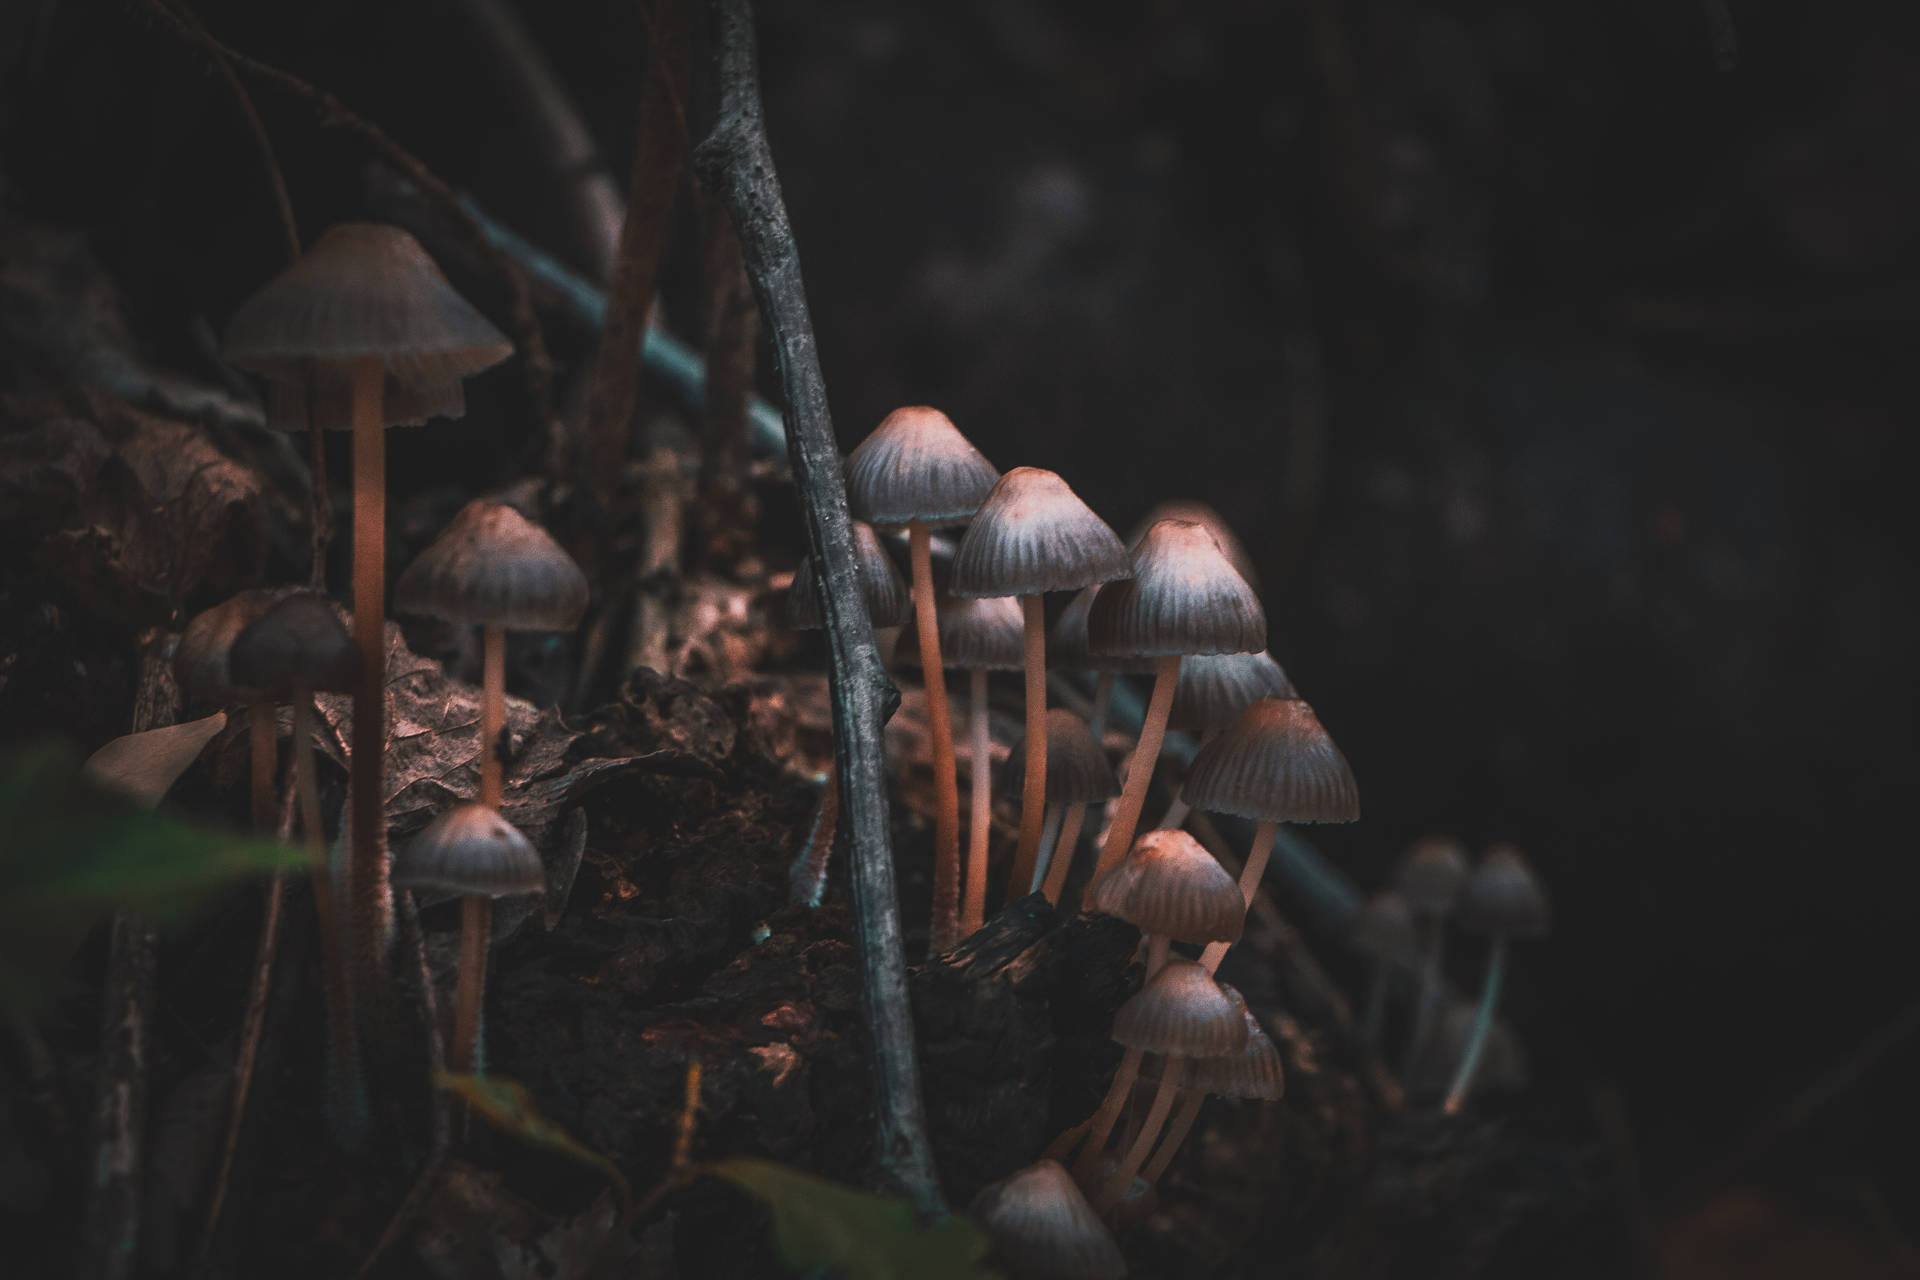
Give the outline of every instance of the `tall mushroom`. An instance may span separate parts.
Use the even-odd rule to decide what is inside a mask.
[[[909,537],[910,581],[917,619],[922,670],[931,676],[925,688],[936,800],[934,842],[932,949],[941,952],[954,943],[959,917],[958,797],[955,753],[940,652],[929,536],[934,528],[963,524],[970,520],[1000,478],[999,473],[939,410],[919,406],[896,409],[848,456],[845,470],[851,513],[881,528],[905,526]]]
[[[1168,730],[1196,732],[1201,748],[1234,722],[1250,704],[1262,698],[1298,699],[1299,695],[1283,670],[1265,649],[1256,653],[1198,655],[1183,660],[1168,719]],[[1159,825],[1165,827],[1182,827],[1191,808],[1183,793],[1173,800]]]
[[[465,411],[461,379],[506,359],[513,349],[501,333],[456,292],[412,235],[392,226],[348,222],[328,229],[302,258],[242,304],[230,323],[225,358],[274,381],[282,402],[300,399],[315,425],[353,432],[353,627],[363,666],[352,725],[352,835],[347,876],[356,982],[373,997],[382,994],[391,919],[383,781],[385,669],[385,428],[437,416],[458,417]]]
[[[1265,698],[1257,701],[1195,756],[1181,794],[1192,807],[1253,819],[1257,824],[1238,884],[1249,907],[1268,862],[1281,823],[1349,823],[1359,818],[1356,784],[1346,760],[1307,703],[1298,699]],[[1209,972],[1216,971],[1227,947],[1211,943],[1200,959]]]
[[[1395,887],[1407,901],[1418,925],[1424,928],[1426,948],[1421,967],[1414,1028],[1406,1047],[1403,1075],[1409,1073],[1425,1047],[1437,1012],[1444,957],[1446,917],[1453,911],[1470,873],[1465,851],[1456,841],[1440,837],[1428,837],[1417,840],[1395,869]]]
[[[1507,943],[1513,939],[1537,939],[1545,936],[1551,928],[1551,913],[1545,893],[1518,849],[1506,844],[1490,850],[1470,876],[1459,904],[1462,926],[1490,935],[1490,944],[1482,990],[1465,1047],[1443,1105],[1446,1114],[1456,1114],[1464,1108],[1492,1030],[1504,982]]]
[[[1053,471],[1021,466],[1004,475],[976,514],[956,553],[949,590],[957,596],[1019,596],[1025,624],[1025,707],[1027,751],[1019,838],[1013,869],[1015,883],[1029,881],[1037,857],[1046,802],[1046,683],[1044,594],[1111,582],[1132,572],[1119,537]]]
[[[1247,1030],[1246,1044],[1238,1051],[1217,1057],[1197,1058],[1189,1062],[1187,1083],[1181,1108],[1169,1123],[1160,1144],[1139,1174],[1149,1186],[1158,1182],[1189,1133],[1207,1096],[1244,1100],[1273,1101],[1283,1096],[1285,1067],[1275,1045],[1236,989],[1222,982],[1220,989],[1239,1005]]]
[[[1089,618],[1089,649],[1095,657],[1146,658],[1155,662],[1155,681],[1134,754],[1137,767],[1128,769],[1122,795],[1095,870],[1096,877],[1111,869],[1131,845],[1163,738],[1183,657],[1192,654],[1253,652],[1266,648],[1266,621],[1258,599],[1203,525],[1164,519],[1149,527],[1133,556],[1133,577],[1103,587],[1093,602]]]
[[[1050,904],[1057,905],[1077,847],[1087,806],[1110,799],[1119,790],[1112,766],[1077,713],[1062,707],[1048,710],[1047,808],[1040,848],[1030,878],[1024,883],[1010,878],[1006,896],[1009,901],[1037,890],[1043,893]],[[1006,767],[1009,786],[1024,776],[1026,743],[1023,737],[1011,750]]]
[[[1043,1159],[980,1191],[968,1212],[982,1224],[993,1244],[994,1258],[1020,1280],[1112,1280],[1125,1274],[1125,1263],[1113,1237],[1067,1171],[1055,1160]]]
[[[402,612],[437,617],[450,622],[476,624],[482,628],[483,672],[479,803],[498,810],[502,797],[505,630],[567,632],[576,628],[588,602],[588,585],[578,566],[545,530],[508,506],[477,499],[467,504],[404,572],[395,587],[395,606]]]

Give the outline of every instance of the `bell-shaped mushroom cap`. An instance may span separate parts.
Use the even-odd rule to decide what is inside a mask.
[[[1125,1264],[1116,1242],[1068,1172],[1053,1159],[1043,1159],[982,1190],[968,1210],[992,1239],[996,1259],[1022,1280],[1107,1280],[1125,1275]]]
[[[1492,848],[1468,877],[1459,905],[1461,924],[1481,932],[1523,939],[1543,938],[1551,929],[1551,914],[1546,894],[1518,849],[1508,844]]]
[[[338,381],[338,363],[380,356],[391,379],[406,387],[437,387],[488,368],[513,353],[508,340],[455,290],[416,239],[396,226],[347,222],[328,229],[301,259],[240,305],[230,324],[225,354],[232,363],[288,383],[305,377],[309,361],[322,381]]]
[[[1151,659],[1133,658],[1095,657],[1089,652],[1088,620],[1094,599],[1103,586],[1095,585],[1084,588],[1071,599],[1056,620],[1048,639],[1046,657],[1049,666],[1085,671],[1150,674],[1156,666]]]
[[[1086,804],[1104,801],[1119,793],[1118,781],[1104,751],[1095,742],[1087,723],[1071,710],[1051,707],[1046,713],[1047,741],[1046,801],[1050,804]],[[1024,736],[1016,742],[1005,765],[1004,784],[1009,793],[1017,793],[1024,777],[1026,744]]]
[[[1022,670],[1024,663],[1024,618],[1018,601],[1011,596],[959,598],[943,594],[936,599],[936,624],[939,632],[942,662],[949,669]],[[910,665],[920,665],[916,620],[909,619],[895,649],[901,660]]]
[[[488,806],[465,802],[438,816],[395,856],[392,867],[393,885],[438,889],[461,895],[499,897],[544,891],[544,870],[536,850],[524,835]]]
[[[1142,834],[1122,860],[1092,885],[1085,900],[1086,909],[1117,916],[1152,934],[1167,935],[1180,943],[1237,942],[1245,924],[1246,902],[1235,878],[1189,834],[1179,829],[1157,829]]]
[[[1180,794],[1194,808],[1266,821],[1294,823],[1349,822],[1359,819],[1357,789],[1348,763],[1306,702],[1296,699],[1265,698],[1250,704],[1237,720],[1197,752]]]
[[[1124,547],[1112,529],[1079,499],[1057,473],[1034,467],[1017,467],[1003,475],[973,518],[955,554],[949,589],[956,596],[1034,595],[1052,591],[1072,590],[1125,577],[1132,571]]]
[[[1239,1051],[1245,1045],[1247,1029],[1241,1006],[1226,994],[1202,965],[1183,958],[1172,958],[1117,1011],[1111,1037],[1124,1046],[1145,1052],[1194,1057],[1216,1057]]]
[[[576,627],[587,605],[588,587],[582,571],[550,535],[509,506],[476,499],[463,508],[434,542],[411,563],[395,585],[395,608],[402,612],[438,617],[453,622],[498,626],[513,630],[568,631]]]
[[[261,690],[236,682],[230,666],[232,648],[240,633],[268,612],[287,591],[273,588],[255,588],[241,591],[225,601],[194,616],[185,627],[177,644],[173,662],[176,681],[189,703],[221,704],[258,696]]]
[[[228,664],[233,677],[240,684],[260,689],[279,702],[291,699],[296,684],[318,691],[351,692],[358,686],[361,669],[359,652],[331,605],[319,595],[303,592],[282,599],[234,639]]]
[[[1192,656],[1182,662],[1167,724],[1170,729],[1206,732],[1219,731],[1232,723],[1252,703],[1261,698],[1298,699],[1299,695],[1281,667],[1265,650],[1254,653],[1210,654]]]
[[[317,423],[324,429],[345,430],[351,427],[351,386],[345,382],[316,379],[310,399],[305,378],[274,383],[269,412],[269,425],[289,432],[308,429]],[[389,374],[383,378],[382,417],[387,426],[418,426],[435,417],[455,419],[465,415],[464,383],[457,379],[417,386],[405,385]]]
[[[1259,588],[1258,575],[1249,552],[1218,511],[1207,502],[1191,499],[1170,499],[1155,504],[1130,532],[1127,543],[1130,552],[1137,549],[1149,528],[1160,520],[1173,519],[1199,524],[1207,529],[1223,552],[1250,587]]]
[[[1000,478],[998,470],[966,439],[943,412],[923,405],[893,410],[846,459],[846,482],[850,504],[855,515],[878,526],[898,526],[917,520],[935,526],[963,523],[971,518]]]
[[[1447,912],[1455,907],[1469,877],[1469,866],[1465,852],[1458,842],[1444,837],[1425,837],[1415,842],[1395,869],[1395,886],[1416,913],[1430,914]]]
[[[1149,529],[1132,557],[1133,577],[1102,589],[1093,602],[1089,618],[1090,651],[1097,656],[1153,658],[1178,655],[1253,652],[1266,648],[1266,620],[1260,602],[1203,526],[1184,521],[1162,520]]]
[[[1201,1058],[1191,1061],[1186,1068],[1186,1084],[1215,1096],[1251,1100],[1277,1100],[1282,1096],[1284,1087],[1284,1065],[1278,1050],[1236,989],[1226,983],[1219,986],[1238,1006],[1246,1026],[1247,1040],[1239,1051],[1216,1057]]]
[[[895,627],[904,624],[912,615],[913,607],[909,589],[871,524],[855,520],[852,524],[857,575],[860,591],[874,627]],[[802,559],[796,570],[787,598],[787,621],[792,628],[804,630],[821,629],[825,624],[815,592],[811,555]]]
[[[1352,918],[1348,939],[1354,949],[1377,960],[1411,956],[1419,949],[1412,910],[1406,898],[1395,890],[1384,890],[1369,897]]]

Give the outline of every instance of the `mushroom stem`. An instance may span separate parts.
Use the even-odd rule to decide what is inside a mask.
[[[381,418],[383,363],[377,356],[355,360],[352,367],[351,410],[354,499],[353,573],[353,624],[361,658],[362,684],[355,697],[351,742],[352,802],[351,835],[347,874],[351,937],[356,987],[373,995],[382,989],[391,913],[383,792],[385,665],[384,607],[385,441]]]
[[[957,940],[959,913],[958,801],[955,753],[939,641],[931,565],[930,531],[925,522],[916,520],[908,523],[912,595],[921,654],[936,801],[930,949],[935,954],[949,949]]]
[[[1191,807],[1185,800],[1183,794],[1178,794],[1170,803],[1158,825],[1162,829],[1179,829],[1183,827],[1191,811]],[[1198,746],[1204,748],[1217,736],[1218,730],[1204,730],[1198,736]]]
[[[1096,1210],[1104,1214],[1116,1204],[1152,1149],[1168,1116],[1186,1064],[1186,1058],[1170,1055],[1163,1064],[1161,1077],[1148,1112],[1139,1132],[1100,1191],[1095,1203]]]
[[[482,1074],[480,1057],[481,1019],[491,927],[491,897],[471,893],[462,899],[461,946],[456,993],[453,1040],[449,1056],[449,1068],[453,1073]]]
[[[1377,959],[1369,986],[1362,1026],[1363,1041],[1370,1047],[1377,1048],[1383,1031],[1389,983],[1392,969],[1391,962],[1385,959]]]
[[[1175,1115],[1151,1160],[1141,1171],[1140,1175],[1150,1186],[1156,1184],[1189,1134],[1208,1094],[1198,1088],[1185,1091],[1181,1108]]]
[[[481,768],[479,802],[497,811],[500,807],[502,796],[502,731],[504,724],[504,627],[488,624],[482,630],[483,692],[480,730]]]
[[[293,687],[292,717],[294,768],[321,952],[323,987],[335,1088],[349,1101],[349,1111],[358,1112],[360,1091],[358,1052],[341,940],[336,928],[332,875],[328,859],[312,742],[313,691],[309,686],[296,682]]]
[[[1428,947],[1421,966],[1414,1028],[1407,1044],[1401,1077],[1408,1078],[1431,1032],[1436,1009],[1444,955],[1445,917],[1444,912],[1433,912],[1428,918]]]
[[[1059,833],[1053,842],[1051,859],[1042,891],[1050,904],[1059,905],[1065,882],[1075,856],[1088,806],[1084,803],[1065,806],[1065,814]]]
[[[1250,908],[1278,835],[1279,823],[1270,821],[1263,821],[1257,824],[1251,846],[1239,878],[1239,883],[1244,903]],[[1214,974],[1231,944],[1220,941],[1208,943],[1199,961],[1210,975]]]
[[[1144,980],[1151,980],[1166,964],[1170,956],[1171,934],[1149,934],[1147,940],[1147,953],[1145,963]]]
[[[961,936],[970,936],[984,924],[988,852],[991,822],[991,792],[990,743],[987,700],[987,672],[983,667],[969,670],[970,699],[969,704],[970,767],[969,776],[970,819]]]
[[[1163,739],[1182,660],[1179,654],[1155,660],[1155,680],[1134,753],[1135,766],[1128,769],[1120,801],[1094,871],[1095,880],[1113,867],[1131,846]]]
[[[1443,1105],[1443,1113],[1455,1116],[1464,1108],[1481,1064],[1494,1021],[1495,1012],[1503,990],[1507,942],[1503,935],[1495,934],[1492,940],[1480,999],[1463,1054]]]
[[[1024,644],[1026,743],[1024,784],[1019,838],[1008,893],[1009,900],[1015,895],[1016,887],[1030,882],[1036,865],[1046,804],[1047,741],[1044,598],[1038,594],[1020,597],[1024,620]]]
[[[822,900],[829,861],[837,827],[839,797],[836,764],[829,760],[813,822],[806,841],[790,872],[790,897],[795,904],[816,908]]]
[[[1113,670],[1100,670],[1096,676],[1088,723],[1094,741],[1098,744],[1103,743],[1104,733],[1116,676]]]
[[[1028,885],[1023,889],[1017,883],[1010,881],[1008,889],[1008,900],[1040,891],[1049,871],[1058,846],[1058,838],[1065,810],[1078,807],[1051,803],[1046,809],[1037,859]]]
[[[1097,1171],[1100,1155],[1137,1077],[1143,1056],[1143,1051],[1129,1048],[1124,1054],[1109,1090],[1088,1126],[1085,1144],[1073,1168],[1073,1177],[1083,1186],[1089,1183]]]
[[[277,752],[277,730],[274,704],[264,698],[249,702],[247,707],[250,756],[250,819],[255,830],[264,833],[272,832],[274,825],[274,774]]]

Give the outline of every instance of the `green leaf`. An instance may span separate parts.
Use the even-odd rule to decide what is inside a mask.
[[[955,1214],[924,1228],[917,1223],[911,1201],[864,1193],[773,1162],[742,1157],[706,1165],[701,1171],[724,1178],[765,1201],[772,1211],[779,1248],[787,1263],[804,1271],[828,1267],[852,1280],[977,1280],[998,1275],[982,1266],[989,1241],[970,1220]]]
[[[631,1192],[626,1178],[610,1160],[579,1142],[559,1126],[544,1117],[528,1089],[518,1082],[502,1077],[441,1073],[434,1078],[437,1086],[456,1095],[489,1123],[531,1144],[551,1150],[599,1170],[613,1183],[624,1211],[631,1203]]]
[[[235,879],[301,864],[301,851],[246,837],[197,827],[148,811],[141,803],[87,778],[71,753],[45,748],[22,751],[0,761],[0,920],[0,1006],[23,1007],[32,1002],[92,925],[103,916],[117,910],[137,911],[163,922],[177,919],[207,895]]]

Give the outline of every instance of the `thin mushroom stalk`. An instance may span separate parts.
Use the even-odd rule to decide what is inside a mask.
[[[1124,1154],[1095,1199],[1095,1209],[1104,1214],[1117,1204],[1125,1190],[1146,1160],[1168,1117],[1186,1065],[1185,1057],[1171,1056],[1163,1064],[1161,1078],[1140,1131]]]
[[[347,868],[349,930],[356,990],[375,994],[383,988],[391,912],[384,808],[385,588],[385,424],[381,421],[383,363],[372,357],[353,362],[351,392],[353,481],[353,625],[361,663],[361,687],[354,699],[351,760],[352,786],[351,836]]]
[[[480,1057],[481,1017],[484,998],[488,948],[491,932],[491,897],[471,894],[462,898],[462,919],[453,1040],[449,1055],[449,1069],[455,1073],[480,1073],[483,1067]]]
[[[1120,801],[1094,871],[1096,879],[1112,868],[1131,846],[1143,810],[1147,792],[1162,745],[1182,659],[1179,654],[1155,659],[1155,680],[1134,753],[1135,765],[1127,770]]]
[[[837,768],[830,761],[824,774],[814,818],[805,842],[789,873],[790,899],[797,905],[818,907],[823,897],[829,862],[837,830],[839,802]]]
[[[504,724],[504,679],[505,629],[499,625],[485,625],[482,629],[483,673],[483,691],[480,732],[481,757],[480,802],[495,810],[500,808],[503,787],[502,780],[501,737]]]
[[[1047,792],[1047,712],[1044,597],[1028,594],[1021,598],[1025,630],[1025,708],[1027,749],[1019,837],[1008,896],[1015,896],[1016,887],[1033,879],[1040,847]]]
[[[1066,809],[1079,807],[1056,803],[1047,805],[1043,822],[1037,859],[1028,883],[1024,888],[1017,883],[1009,883],[1008,899],[1041,891],[1058,848],[1059,838]]]
[[[1097,743],[1103,740],[1117,673],[1111,669],[1102,669],[1096,675],[1088,722],[1090,731]]]
[[[1421,963],[1414,1028],[1408,1041],[1402,1075],[1408,1077],[1431,1036],[1439,1003],[1440,979],[1444,967],[1445,913],[1430,913],[1427,920],[1427,946]]]
[[[350,1129],[355,1128],[364,1109],[362,1079],[346,964],[337,927],[332,872],[329,860],[312,743],[314,698],[312,687],[295,683],[292,704],[293,756],[303,835],[321,950],[323,989],[330,1048],[331,1092],[341,1100],[334,1120]]]
[[[1238,882],[1245,904],[1250,909],[1278,836],[1279,824],[1271,820],[1257,823],[1252,843]],[[1215,973],[1231,944],[1217,941],[1207,945],[1199,961],[1209,974]]]
[[[1443,1113],[1456,1116],[1464,1109],[1482,1062],[1494,1023],[1498,1004],[1502,994],[1506,964],[1507,939],[1496,934],[1492,940],[1481,994],[1467,1042],[1443,1105]]]
[[[987,670],[975,666],[969,673],[970,696],[969,709],[970,769],[969,776],[970,824],[965,890],[962,914],[962,936],[970,936],[981,928],[984,922],[992,800]]]
[[[1140,1049],[1128,1048],[1123,1056],[1107,1094],[1087,1125],[1079,1158],[1072,1168],[1075,1181],[1084,1185],[1089,1184],[1098,1170],[1101,1153],[1121,1113],[1137,1078],[1144,1054]]]
[[[1078,846],[1088,805],[1083,803],[1065,806],[1058,833],[1051,842],[1051,859],[1041,891],[1050,904],[1058,906]]]
[[[939,642],[931,563],[930,528],[923,520],[909,522],[910,582],[923,670],[935,797],[934,858],[930,950],[936,954],[949,949],[959,940],[959,872],[957,764]]]
[[[1188,1136],[1201,1110],[1207,1095],[1203,1089],[1189,1088],[1184,1091],[1181,1107],[1175,1114],[1151,1159],[1141,1170],[1139,1176],[1150,1186],[1157,1184]]]

